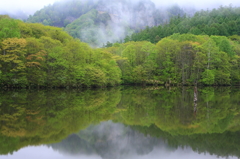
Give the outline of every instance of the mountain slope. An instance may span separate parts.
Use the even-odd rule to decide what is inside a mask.
[[[35,22],[41,23],[45,25],[49,25],[53,26],[64,27],[66,31],[74,37],[81,39],[81,41],[86,42],[93,46],[97,47],[101,46],[108,41],[115,42],[123,39],[125,36],[130,35],[134,32],[139,31],[147,26],[153,27],[167,22],[169,18],[175,15],[184,15],[185,11],[176,5],[168,8],[164,8],[160,9],[156,7],[154,3],[149,0],[140,0],[136,1],[124,0],[114,0],[110,1],[102,0],[92,0],[88,1],[82,0],[71,0],[69,1],[65,1],[57,2],[42,9],[38,11],[32,16],[29,17],[28,22],[37,23]]]
[[[213,9],[212,11],[207,10],[205,11],[203,10],[198,12],[192,17],[183,16],[183,17],[178,16],[178,17],[171,18],[170,22],[167,24],[155,27],[145,29],[137,33],[132,34],[132,36],[128,39],[135,41],[141,41],[145,40],[149,41],[153,43],[157,43],[161,39],[165,37],[169,36],[175,33],[180,33],[182,34],[189,33],[197,35],[218,35],[225,36],[240,35],[240,7],[234,7],[229,6],[225,7],[221,7],[217,9]]]

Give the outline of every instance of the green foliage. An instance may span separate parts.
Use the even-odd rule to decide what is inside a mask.
[[[85,43],[79,41],[74,39],[60,28],[45,26],[41,24],[30,24],[4,17],[0,21],[0,23],[7,23],[2,27],[12,27],[13,32],[5,37],[1,37],[0,44],[0,68],[1,74],[0,79],[1,83],[1,87],[93,87],[99,87],[111,85],[112,86],[117,85],[121,83],[121,72],[114,59],[112,54],[92,48]],[[15,37],[15,31],[18,31],[20,37]]]
[[[86,70],[85,74],[85,78],[84,85],[85,83],[88,87],[93,86],[104,86],[105,82],[106,84],[106,80],[107,80],[105,75],[104,72],[99,69],[89,66],[91,67],[86,67],[85,70]]]
[[[9,38],[20,37],[20,30],[19,30],[17,21],[12,19],[7,16],[2,16],[1,14],[0,19],[0,40],[2,39]]]
[[[133,35],[129,38],[134,41],[139,41],[148,40],[153,43],[157,43],[159,40],[155,40],[157,36],[163,38],[171,35],[175,33],[185,34],[189,33],[197,35],[207,35],[212,36],[210,35],[230,36],[239,35],[240,32],[239,27],[240,23],[239,22],[240,7],[225,6],[227,7],[219,7],[218,9],[214,9],[210,11],[209,10],[203,11],[205,10],[197,11],[193,17],[182,16],[174,16],[171,18],[169,23],[159,26],[155,26],[151,28],[147,28],[137,33],[131,34]],[[233,53],[228,46],[225,46],[226,51]],[[227,45],[226,41],[223,43]]]
[[[172,36],[162,39],[155,45],[147,41],[137,42],[132,41],[122,44],[116,45],[103,49],[117,56],[117,62],[122,72],[123,84],[155,84],[157,85],[165,83],[167,85],[193,85],[197,84],[202,85],[230,85],[235,83],[235,79],[239,79],[239,72],[238,68],[239,62],[238,55],[240,55],[240,49],[239,44],[223,36],[213,36],[186,34],[173,34]]]
[[[3,17],[0,21],[11,20],[21,35],[20,37],[2,38],[0,45],[0,53],[1,86],[6,87],[101,87],[117,85],[121,83],[126,84],[157,85],[201,85],[234,85],[239,83],[240,76],[239,65],[240,45],[237,40],[239,36],[233,36],[231,40],[223,36],[216,36],[185,34],[174,34],[169,37],[161,39],[156,45],[146,41],[136,42],[130,41],[124,44],[116,43],[107,48],[95,49],[84,43],[78,40],[74,39],[60,28],[45,26],[41,24],[29,24]],[[95,10],[93,10],[80,18],[88,28],[96,23],[93,19],[97,17],[100,13]]]
[[[209,85],[213,85],[215,81],[215,75],[213,70],[210,70],[206,69],[202,74],[202,80],[203,84]]]

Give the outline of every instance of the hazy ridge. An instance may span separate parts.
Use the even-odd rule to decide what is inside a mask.
[[[122,40],[128,35],[145,28],[147,26],[151,27],[166,23],[168,23],[170,17],[178,15],[182,16],[185,14],[189,15],[193,15],[196,9],[184,7],[184,8],[177,5],[165,6],[156,6],[152,1],[148,0],[129,1],[127,0],[122,1],[118,0],[111,1],[111,2],[103,0],[91,0],[89,1],[66,1],[56,2],[52,5],[50,5],[38,11],[32,16],[28,18],[27,22],[37,23],[43,23],[44,25],[48,25],[60,27],[64,27],[67,32],[74,37],[81,39],[81,41],[89,43],[91,46],[95,46],[99,47],[108,42],[106,41],[114,42]]]

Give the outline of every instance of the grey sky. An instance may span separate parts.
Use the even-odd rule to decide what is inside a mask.
[[[166,1],[152,0],[155,4],[160,5],[177,4],[181,5],[181,6],[185,5],[190,6],[194,6],[196,8],[201,9],[205,9],[218,8],[220,5],[227,6],[231,4],[233,5],[231,6],[240,6],[240,1],[238,0],[226,0],[228,1],[224,0],[194,0],[196,1],[188,0],[168,0]]]
[[[13,12],[18,10],[22,10],[26,12],[27,13],[31,13],[42,8],[47,5],[51,4],[55,1],[58,1],[56,0],[1,0],[0,3],[0,11],[4,11],[3,10],[10,12]],[[215,7],[219,7],[217,6],[223,5],[223,6],[231,4],[234,6],[240,6],[240,1],[238,0],[227,0],[229,1],[223,0],[197,0],[193,1],[189,0],[166,0],[168,1],[160,0],[151,0],[154,2],[159,5],[159,4],[164,5],[172,4],[177,3],[181,5],[187,5],[194,6],[197,8],[205,9],[209,8],[208,9]]]
[[[35,12],[35,11],[40,9],[43,8],[43,7],[53,3],[53,2],[57,0],[1,0],[0,3],[0,11],[4,11],[13,12],[20,10],[24,11],[28,13],[30,13]]]

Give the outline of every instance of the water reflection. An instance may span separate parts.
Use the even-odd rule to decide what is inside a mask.
[[[152,137],[148,135],[146,136],[132,128],[118,123],[113,123],[109,121],[107,122],[103,122],[96,126],[93,125],[82,131],[78,133],[70,135],[60,143],[52,144],[47,146],[31,147],[24,148],[17,152],[12,155],[5,156],[1,156],[2,159],[8,158],[9,159],[25,159],[25,157],[38,159],[43,158],[50,159],[54,158],[63,159],[80,159],[146,159],[150,158],[153,159],[170,159],[181,158],[179,159],[205,158],[209,159],[224,158],[219,156],[207,153],[198,153],[193,151],[191,147],[187,146],[179,146],[174,148],[167,143],[164,138],[158,138]],[[238,157],[236,157],[228,157],[234,159]]]
[[[240,102],[238,89],[233,89],[228,87],[216,88],[209,87],[195,89],[191,87],[164,89],[166,88],[158,88],[120,87],[106,90],[66,91],[61,90],[43,91],[9,91],[1,93],[0,104],[0,150],[1,158],[8,154],[13,153],[12,157],[26,149],[20,149],[26,146],[47,144],[62,155],[79,156],[86,155],[95,158],[99,157],[104,159],[117,158],[140,158],[149,157],[154,158],[155,155],[166,154],[165,158],[173,156],[188,153],[182,157],[194,157],[189,154],[210,158],[218,156],[225,157],[233,156],[240,157],[239,149],[240,145],[239,132],[240,128],[239,123],[239,106]],[[104,121],[113,120],[114,123]],[[48,153],[50,157],[53,151]],[[195,155],[200,152],[202,155]]]
[[[27,147],[22,149],[17,152],[13,153],[13,155],[0,156],[1,159],[24,159],[28,158],[37,159],[74,159],[78,158],[83,159],[101,159],[101,157],[100,156],[82,155],[76,156],[68,155],[64,155],[59,152],[53,150],[53,149],[46,146],[37,146],[35,147]]]
[[[95,126],[91,126],[84,130],[79,133],[71,135],[60,143],[50,145],[53,149],[60,152],[64,154],[79,155],[98,155],[105,159],[121,159],[130,158],[128,159],[137,158],[149,158],[151,155],[151,158],[190,158],[201,157],[218,158],[215,156],[222,156],[223,158],[231,155],[222,154],[222,149],[219,147],[230,146],[225,143],[218,146],[215,140],[225,141],[223,139],[234,139],[234,137],[227,137],[231,134],[225,134],[221,135],[217,134],[213,134],[206,139],[203,138],[207,136],[180,136],[174,137],[170,135],[163,132],[156,127],[152,126],[147,130],[159,131],[156,134],[161,135],[158,137],[154,137],[154,134],[145,133],[149,135],[144,135],[143,131],[144,127],[132,127],[121,125],[123,124],[108,122],[104,122],[99,125]],[[237,152],[237,149],[233,149],[229,152]],[[207,150],[211,150],[215,151],[214,153],[210,152],[209,154]],[[199,141],[194,137],[200,137]],[[183,137],[186,141],[181,142]],[[237,133],[235,137],[239,137]],[[210,148],[216,148],[214,150]],[[199,149],[194,149],[197,147]],[[235,142],[238,146],[237,142]],[[207,146],[206,144],[210,144]]]

